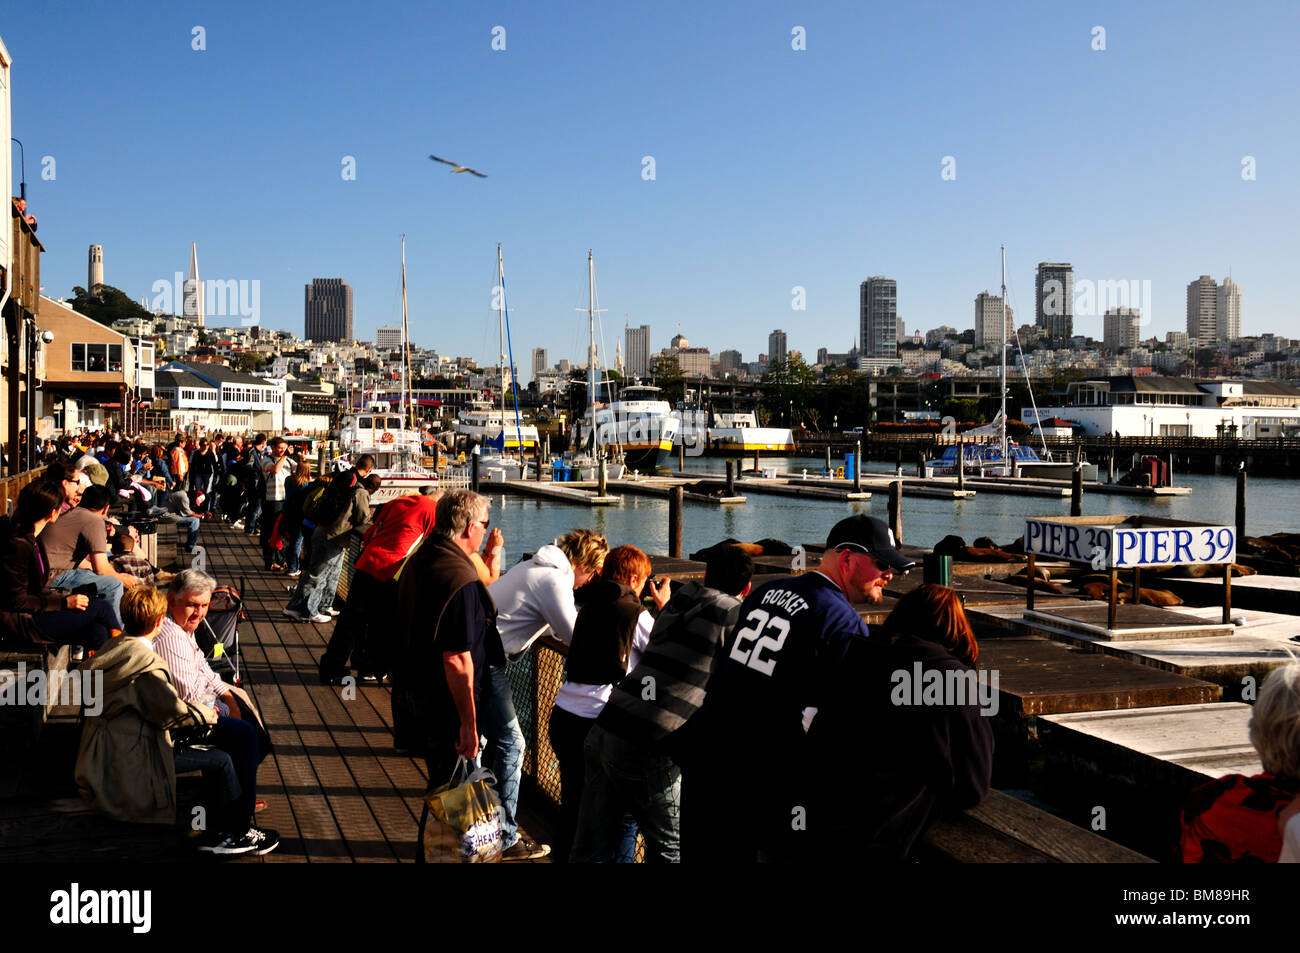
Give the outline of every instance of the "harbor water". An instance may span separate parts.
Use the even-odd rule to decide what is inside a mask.
[[[502,529],[506,543],[506,566],[574,527],[587,526],[605,535],[612,545],[633,544],[650,554],[668,552],[668,500],[625,494],[619,506],[584,507],[504,493],[485,484],[491,503],[492,526]],[[887,491],[873,488],[872,499],[860,502],[786,498],[752,493],[745,504],[717,505],[686,502],[683,519],[683,554],[687,554],[727,538],[749,541],[772,537],[791,544],[823,541],[833,524],[848,515],[866,513],[887,520]],[[963,536],[968,543],[982,535],[1006,545],[1023,534],[1025,518],[1069,515],[1069,496],[1061,499],[980,492],[973,498],[954,500],[904,496],[902,503],[903,542],[929,548],[950,533]],[[1181,474],[1173,482],[1192,489],[1191,495],[1149,498],[1087,493],[1086,485],[1082,509],[1085,515],[1149,515],[1231,526],[1235,520],[1236,479],[1232,476]],[[1248,484],[1247,535],[1256,536],[1300,530],[1300,481],[1251,477]],[[812,458],[763,458],[762,466],[776,466],[779,472],[821,474],[822,462]],[[715,458],[687,458],[689,472],[724,474],[726,460]],[[893,474],[892,466],[869,462],[863,475]],[[904,476],[915,477],[915,466],[904,469]]]

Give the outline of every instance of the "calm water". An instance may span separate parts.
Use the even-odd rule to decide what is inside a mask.
[[[514,563],[521,552],[533,550],[576,526],[588,526],[605,535],[612,545],[630,543],[649,553],[667,553],[667,500],[627,495],[619,507],[588,508],[489,491],[492,523],[506,535],[506,566]],[[877,491],[870,500],[856,503],[750,495],[746,504],[727,506],[685,503],[682,550],[687,554],[726,538],[751,541],[771,536],[789,543],[822,542],[835,521],[859,512],[887,519],[887,494]],[[907,497],[903,499],[903,541],[929,547],[948,534],[959,534],[969,543],[976,537],[986,535],[1003,544],[1022,536],[1026,517],[1069,515],[1069,500],[982,493],[974,498],[957,501]],[[1084,494],[1084,515],[1127,515],[1136,513],[1231,525],[1235,518],[1235,477],[1177,474],[1174,483],[1194,489],[1190,496],[1144,499]],[[1300,480],[1250,478],[1247,513],[1247,533],[1253,536],[1300,529]],[[780,471],[820,473],[821,463],[811,458],[763,458],[763,465],[776,465]],[[697,472],[725,473],[725,460],[718,458],[688,459],[688,468]],[[892,473],[894,468],[884,463],[869,463],[865,472]],[[915,466],[903,473],[913,477]]]

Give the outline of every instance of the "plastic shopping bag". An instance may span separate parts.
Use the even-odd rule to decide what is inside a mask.
[[[502,855],[502,806],[492,786],[496,782],[492,772],[482,767],[476,758],[473,762],[460,757],[448,783],[425,794],[428,816],[424,830],[422,847],[426,863],[484,863],[499,862]]]

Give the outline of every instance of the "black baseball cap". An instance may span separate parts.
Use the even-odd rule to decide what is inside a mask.
[[[833,527],[827,538],[826,545],[829,550],[843,548],[871,555],[884,561],[897,572],[905,572],[917,564],[903,555],[895,548],[896,544],[891,530],[882,520],[863,514],[859,514],[842,520]]]

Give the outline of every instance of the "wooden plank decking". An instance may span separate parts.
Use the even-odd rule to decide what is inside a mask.
[[[318,684],[317,661],[327,645],[332,626],[295,622],[281,615],[294,580],[263,571],[259,541],[216,521],[204,521],[199,542],[206,549],[206,569],[223,585],[241,586],[248,618],[239,625],[243,680],[263,716],[275,747],[260,767],[258,794],[269,802],[255,823],[280,833],[280,848],[264,857],[239,857],[236,862],[413,862],[426,777],[424,760],[396,754],[392,744],[390,688],[360,684],[350,690]],[[56,792],[63,795],[55,808],[33,814],[32,801],[0,803],[0,819],[46,828],[31,839],[39,840],[44,859],[85,859],[85,845],[102,826],[105,841],[123,840],[120,827],[84,809],[80,827],[70,828],[65,815],[77,807],[70,760],[50,772]],[[159,567],[175,570],[175,531],[160,525]],[[130,830],[150,840],[167,839],[166,829],[133,825],[128,831],[122,853],[104,859],[130,857]],[[541,819],[520,808],[527,826],[541,835]]]

